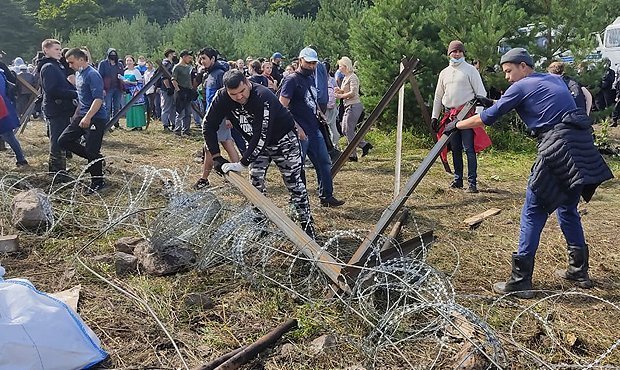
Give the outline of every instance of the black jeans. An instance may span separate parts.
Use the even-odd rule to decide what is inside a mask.
[[[100,152],[103,137],[107,121],[103,119],[92,118],[89,129],[83,129],[78,125],[83,117],[76,117],[65,129],[59,137],[58,142],[61,147],[89,161],[89,171],[93,180],[97,181],[96,178],[100,180],[103,176],[103,163],[100,159],[103,157]],[[86,139],[86,145],[82,145],[78,142],[83,134]]]
[[[49,172],[53,173],[66,170],[66,157],[65,152],[59,143],[59,139],[64,130],[69,126],[71,117],[69,116],[48,117],[49,129],[50,148],[48,166]]]

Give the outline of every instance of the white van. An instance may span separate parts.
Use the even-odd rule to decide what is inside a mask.
[[[617,17],[614,22],[606,27],[602,37],[598,33],[596,34],[599,46],[597,48],[597,53],[601,55],[602,58],[608,58],[611,62],[611,68],[617,71],[620,67],[620,17]]]

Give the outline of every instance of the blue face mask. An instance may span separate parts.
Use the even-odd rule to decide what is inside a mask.
[[[457,64],[463,63],[462,62],[466,59],[463,57],[456,59],[451,57],[450,60],[450,62]]]

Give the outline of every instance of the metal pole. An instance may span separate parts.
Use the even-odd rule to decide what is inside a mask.
[[[394,191],[394,198],[396,198],[400,191],[401,169],[402,147],[402,139],[404,108],[404,83],[399,90],[398,99],[398,113],[397,120],[396,143],[396,155],[395,168]],[[400,74],[404,69],[404,65],[401,61],[400,66]]]

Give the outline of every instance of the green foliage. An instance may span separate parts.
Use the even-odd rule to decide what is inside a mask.
[[[91,53],[93,59],[98,60],[104,59],[108,48],[112,47],[116,48],[121,58],[127,54],[153,56],[162,43],[163,36],[161,28],[156,24],[148,21],[147,17],[142,14],[135,17],[131,20],[120,20],[112,22],[100,22],[96,29],[89,31],[82,31],[78,30],[71,34],[68,45],[70,47],[76,47],[87,46]]]
[[[2,36],[2,42],[0,46],[0,50],[4,50],[7,54],[5,62],[10,63],[11,60],[18,56],[22,57],[27,61],[34,56],[37,49],[40,48],[41,37],[41,33],[38,27],[36,26],[34,17],[30,13],[26,6],[19,1],[13,0],[7,0],[3,5],[0,15],[0,33]]]
[[[37,16],[40,25],[48,32],[56,32],[64,37],[68,36],[71,29],[84,29],[96,25],[100,18],[102,8],[93,0],[41,0],[40,7]]]
[[[312,27],[307,27],[305,35],[305,45],[320,45],[319,55],[324,58],[330,58],[334,61],[341,56],[350,55],[349,41],[349,22],[357,20],[366,6],[364,1],[358,0],[321,0],[319,9]]]
[[[165,46],[173,47],[178,50],[184,49],[197,50],[206,46],[210,46],[219,50],[223,55],[227,56],[234,55],[236,51],[236,44],[241,34],[242,30],[237,28],[239,23],[223,16],[221,12],[209,12],[195,11],[178,22],[173,24],[168,25],[171,35],[170,44]]]
[[[304,33],[311,22],[309,18],[296,18],[289,14],[279,11],[258,16],[253,16],[242,24],[236,26],[244,31],[235,44],[236,48],[236,57],[252,56],[255,57],[269,57],[273,52],[278,51],[287,56],[296,56],[304,46]]]

